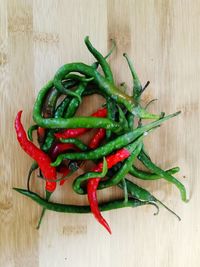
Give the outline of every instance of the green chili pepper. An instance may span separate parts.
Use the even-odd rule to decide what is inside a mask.
[[[108,169],[107,164],[107,162],[104,156],[103,161],[103,163],[102,172],[88,172],[85,174],[79,176],[74,180],[73,185],[73,190],[78,194],[83,194],[85,193],[84,189],[81,188],[81,184],[85,181],[89,179],[100,178],[104,178],[107,173]]]
[[[116,105],[113,100],[109,97],[106,97],[106,101],[107,113],[107,118],[111,120],[115,120],[116,109]],[[109,140],[111,136],[111,132],[112,131],[108,130],[106,132],[106,140]],[[123,127],[122,128],[123,130]]]
[[[74,74],[67,74],[69,75],[65,76],[65,79],[73,80],[85,83],[85,82],[88,83],[86,82],[90,82],[94,79],[92,78],[87,78],[87,77]]]
[[[124,192],[124,201],[125,203],[128,202],[128,193],[127,184],[125,180],[125,179],[124,177],[121,181],[123,190]]]
[[[12,188],[16,191],[28,197],[34,201],[45,209],[57,212],[70,213],[91,213],[90,206],[83,206],[55,203],[49,202],[43,199],[38,195],[34,193],[24,189],[16,188]],[[136,200],[138,199],[129,198],[128,202],[124,202],[124,199],[117,200],[106,202],[108,203],[100,204],[99,207],[100,211],[109,211],[109,210],[122,208],[129,207],[136,207],[146,205],[154,205],[156,204],[152,203]]]
[[[175,113],[167,116],[159,120],[150,123],[146,125],[136,129],[133,131],[120,136],[106,144],[92,151],[81,153],[70,153],[62,154],[57,157],[56,161],[52,163],[52,166],[57,166],[61,163],[63,159],[82,160],[89,160],[89,159],[93,160],[101,158],[113,152],[113,151],[123,147],[132,142],[138,137],[145,133],[146,132],[158,126],[165,121],[177,115],[181,112],[177,112]]]
[[[29,192],[30,190],[30,182],[31,176],[34,170],[35,171],[38,167],[38,163],[35,161],[34,161],[31,166],[29,170],[29,171],[27,179],[27,188]]]
[[[132,150],[135,146],[135,148],[131,154],[124,162],[118,172],[112,178],[105,181],[100,182],[98,189],[103,189],[112,186],[116,185],[122,181],[125,176],[126,175],[127,175],[133,163],[137,157],[141,150],[142,146],[141,140],[140,140],[137,142],[134,142],[132,145]],[[138,142],[141,142],[138,145],[137,144]],[[129,148],[128,150],[130,151]]]
[[[44,144],[42,146],[42,150],[46,152],[48,152],[52,145],[55,139],[54,133],[56,132],[53,130],[49,130],[46,137]]]
[[[129,111],[139,117],[146,119],[159,119],[160,115],[151,114],[149,113],[138,105],[136,107],[132,97],[129,96],[120,91],[114,84],[110,82],[94,69],[91,67],[85,64],[81,63],[68,63],[70,64],[63,65],[56,73],[53,81],[56,88],[59,88],[60,91],[64,90],[64,86],[62,85],[62,81],[63,79],[68,73],[73,72],[78,72],[90,77],[93,77],[96,83],[101,91],[109,96],[113,99],[119,104],[123,104]]]
[[[162,178],[162,177],[155,173],[151,173],[140,170],[134,166],[133,165],[129,171],[129,175],[130,174],[137,178],[144,180],[157,180]],[[180,168],[179,167],[175,167],[173,168],[165,171],[165,172],[171,175],[176,173],[179,172]]]
[[[142,201],[146,201],[159,203],[160,204],[167,209],[167,210],[178,218],[178,220],[182,220],[180,218],[175,212],[170,209],[163,203],[155,197],[149,192],[143,188],[126,179],[125,178],[126,185],[127,183],[127,188],[129,196],[135,197],[136,199],[140,199]],[[120,188],[123,188],[123,183],[121,182],[118,184]]]
[[[132,113],[128,112],[127,113],[127,119],[128,123],[129,131],[132,131],[134,128],[134,115]]]
[[[98,187],[98,189],[103,189],[118,184],[125,176],[129,171],[131,167],[133,162],[137,157],[142,147],[142,143],[141,142],[143,138],[143,136],[139,138],[136,141],[124,148],[129,151],[130,155],[123,163],[121,167],[115,175],[111,178],[105,181],[101,181]],[[91,178],[104,178],[107,173],[107,169],[105,173],[103,170],[101,175],[100,175],[96,172],[89,172],[85,174],[81,175],[75,179],[73,185],[73,189],[76,193],[81,194],[85,194],[87,193],[82,186],[83,181],[85,181]]]
[[[138,157],[138,158],[147,168],[161,177],[166,180],[174,184],[179,190],[180,191],[182,200],[186,202],[188,201],[186,195],[186,190],[183,184],[180,182],[174,177],[168,173],[164,171],[154,164],[145,153],[142,149]]]
[[[55,111],[56,104],[59,96],[60,96],[60,93],[54,88],[52,88],[48,94],[44,102],[45,102],[43,106],[42,113],[43,111],[43,117],[47,118],[49,117],[53,117],[53,115]]]
[[[35,124],[35,125],[30,126],[27,132],[28,137],[30,141],[33,141],[33,137],[32,134],[33,136],[33,131],[34,131],[38,129],[38,125]]]
[[[40,91],[34,106],[33,114],[33,118],[36,123],[40,126],[44,128],[56,129],[65,128],[105,128],[117,132],[121,130],[118,123],[109,120],[105,118],[83,117],[78,117],[65,119],[61,118],[57,119],[53,118],[44,119],[41,115],[41,111],[44,98],[49,89],[53,86],[53,81],[49,81]]]
[[[67,97],[65,97],[61,103],[60,103],[56,109],[54,116],[54,118],[59,118],[63,117],[63,115],[70,102],[70,99]]]
[[[106,59],[109,57],[110,57],[110,56],[113,52],[116,47],[116,44],[114,40],[112,39],[111,38],[112,44],[112,45],[110,50],[106,56],[103,58]],[[99,64],[98,60],[96,63],[95,61],[92,65],[93,68],[96,69],[98,68]]]
[[[88,150],[88,146],[86,145],[80,140],[76,138],[65,138],[67,139],[60,138],[60,142],[65,143],[69,143],[74,144],[80,149],[83,151],[84,151]]]
[[[119,119],[119,124],[120,124],[122,128],[122,132],[119,133],[121,134],[127,132],[128,132],[129,129],[128,122],[126,119],[126,117],[124,113],[118,104],[117,109],[118,107]]]
[[[142,92],[142,86],[137,74],[132,63],[128,57],[128,56],[125,52],[123,55],[126,59],[130,70],[132,75],[133,81],[133,97],[136,102],[139,103],[141,94]]]
[[[89,40],[89,36],[86,36],[84,40],[86,45],[88,49],[97,60],[98,62],[101,66],[107,80],[111,82],[113,82],[113,75],[109,65],[106,60],[101,54],[100,52],[95,49],[92,45]]]
[[[76,112],[78,108],[80,103],[77,99],[78,98],[73,98],[71,101],[65,114],[64,117],[67,118],[73,117]],[[85,83],[80,83],[76,91],[75,90],[76,94],[78,94],[81,98],[81,96],[85,89],[86,85]]]

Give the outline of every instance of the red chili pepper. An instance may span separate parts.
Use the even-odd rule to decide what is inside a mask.
[[[22,111],[19,111],[16,117],[15,122],[15,128],[17,136],[18,141],[23,150],[31,157],[37,162],[43,174],[46,179],[56,179],[56,168],[51,166],[51,161],[50,157],[28,140],[26,133],[23,126],[21,122],[21,117]],[[46,181],[46,190],[50,192],[54,191],[56,187],[56,182],[54,182]]]
[[[79,150],[74,144],[66,143],[55,143],[57,144],[53,145],[52,150],[51,148],[50,155],[52,160],[55,160],[59,154],[65,151],[70,150],[79,151]]]
[[[106,130],[104,128],[100,128],[95,134],[91,140],[88,146],[92,149],[94,149],[98,147],[100,143],[104,138],[106,134]]]
[[[70,138],[77,137],[85,133],[90,130],[92,129],[88,128],[77,128],[75,129],[66,129],[65,131],[61,132],[55,133],[55,136],[58,138]],[[96,112],[90,115],[90,116],[95,117],[102,117],[102,118],[107,116],[107,109],[105,108],[103,108],[96,111]]]
[[[100,178],[92,178],[94,179],[89,179],[87,183],[87,188],[88,198],[90,206],[92,212],[95,217],[99,222],[101,224],[107,229],[110,234],[111,234],[111,230],[108,224],[101,214],[99,208],[98,209],[97,191],[98,185],[100,181]],[[130,156],[130,152],[127,149],[123,148],[119,150],[114,154],[106,157],[107,165],[108,169],[112,168],[115,165],[119,162],[123,161],[124,160]],[[103,163],[101,162],[95,167],[93,169],[94,172],[100,172],[102,171]]]

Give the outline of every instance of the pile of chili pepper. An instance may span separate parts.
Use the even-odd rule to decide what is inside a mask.
[[[180,111],[166,116],[163,112],[159,115],[150,113],[147,110],[149,103],[145,107],[141,107],[141,97],[150,82],[143,87],[131,62],[126,54],[123,55],[127,61],[132,77],[133,83],[131,96],[125,93],[124,85],[116,86],[112,72],[107,60],[115,48],[114,40],[111,50],[105,57],[93,47],[88,37],[84,40],[88,49],[97,61],[90,65],[79,63],[72,63],[66,64],[59,68],[55,75],[39,92],[33,108],[33,119],[35,123],[26,132],[21,121],[22,111],[18,112],[15,121],[15,128],[18,141],[23,150],[34,160],[28,174],[27,183],[27,189],[14,188],[15,190],[36,202],[43,208],[37,227],[39,228],[46,210],[69,213],[87,213],[92,212],[97,221],[101,224],[111,233],[111,229],[100,212],[126,207],[136,207],[144,205],[154,205],[157,209],[160,204],[180,219],[181,218],[149,192],[135,183],[136,179],[149,180],[149,181],[163,179],[175,185],[179,191],[183,201],[187,201],[185,186],[173,176],[179,171],[179,166],[164,171],[152,161],[144,146],[144,139],[147,134],[153,131],[170,118],[177,116]],[[94,167],[89,171],[77,176],[73,183],[72,188],[77,194],[88,194],[88,206],[78,205],[70,205],[50,202],[50,198],[58,185],[62,186],[80,168],[88,161],[93,161]],[[86,99],[85,97],[94,94],[98,94],[104,97],[106,103],[89,116],[77,116],[76,112],[81,104]],[[124,197],[104,203],[98,204],[97,190],[115,186],[119,187],[123,192]],[[38,169],[38,174],[35,179],[45,179],[45,197],[43,198],[31,190],[31,181],[32,173]],[[87,145],[79,138],[95,128],[95,133]],[[143,171],[136,167],[136,160],[140,161],[147,170]],[[33,134],[36,130],[38,145],[33,144]],[[147,123],[143,123],[145,119],[152,119]]]

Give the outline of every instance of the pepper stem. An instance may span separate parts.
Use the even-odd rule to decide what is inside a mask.
[[[176,216],[179,221],[181,221],[181,218],[172,210],[168,207],[162,202],[160,200],[156,199],[156,202],[163,206],[165,208],[172,214]]]
[[[43,208],[38,222],[36,229],[39,230],[41,224],[45,214],[46,210],[47,209]],[[52,193],[53,192],[46,191],[46,201],[49,201],[50,197]]]

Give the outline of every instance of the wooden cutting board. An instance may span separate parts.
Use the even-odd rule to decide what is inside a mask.
[[[199,30],[200,18],[200,2],[196,0],[187,1],[175,0],[131,0],[73,0],[0,0],[0,105],[1,109],[0,208],[0,267],[58,267],[98,267],[102,266],[107,267],[196,267],[200,265],[199,255],[200,251],[200,218],[199,135],[199,81],[200,65],[199,60],[200,34]],[[95,221],[92,215],[71,215],[47,212],[39,232],[35,228],[41,210],[36,204],[13,191],[12,186],[26,187],[26,176],[32,161],[20,148],[16,141],[13,123],[16,112],[23,108],[23,123],[27,129],[32,123],[32,107],[37,94],[42,85],[48,81],[62,64],[73,61],[81,61],[90,64],[95,60],[85,47],[83,40],[86,35],[90,35],[91,43],[105,55],[110,47],[110,37],[115,39],[117,48],[109,60],[115,77],[116,85],[125,81],[131,94],[131,76],[122,54],[126,51],[133,61],[144,85],[148,79],[151,83],[144,96],[143,102],[147,103],[151,99],[158,98],[157,102],[150,107],[150,111],[171,113],[182,109],[182,115],[168,122],[148,137],[147,147],[152,158],[156,163],[164,168],[180,165],[181,170],[177,177],[186,185],[190,202],[186,204],[181,201],[179,193],[175,187],[163,181],[143,182],[137,180],[138,184],[142,185],[162,200],[181,216],[183,221],[179,222],[165,210],[161,208],[159,216],[153,216],[154,208],[148,207],[112,211],[104,214],[113,231],[112,237]],[[59,188],[51,200],[74,203],[86,203],[86,198],[77,196],[71,192],[70,182]],[[88,114],[96,109],[103,101],[96,97],[92,99],[88,98],[79,112],[87,110]],[[102,192],[98,195],[100,200],[113,198],[121,193],[116,188]],[[33,187],[38,189],[41,184],[35,176]]]

